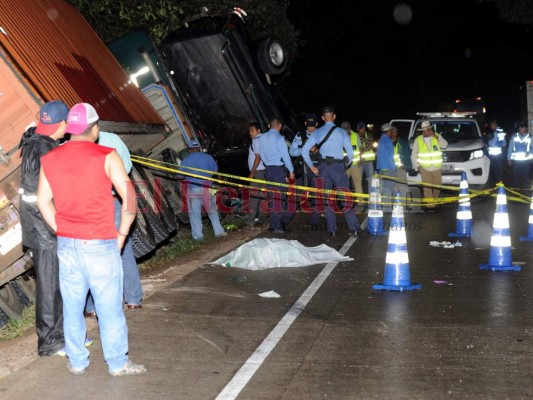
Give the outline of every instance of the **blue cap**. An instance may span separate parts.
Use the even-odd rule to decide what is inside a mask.
[[[193,139],[193,140],[190,141],[188,147],[191,148],[199,148],[200,146],[199,142],[198,141]]]
[[[60,123],[67,120],[68,116],[69,110],[66,104],[59,100],[55,100],[48,102],[41,108],[39,116],[39,121],[36,128],[36,133],[49,136],[55,133],[59,127]]]
[[[356,126],[357,131],[358,130],[363,128],[367,126],[366,125],[364,122],[358,122]]]

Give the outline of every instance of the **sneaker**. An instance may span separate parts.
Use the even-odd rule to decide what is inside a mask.
[[[66,357],[66,352],[64,346],[63,348],[59,350],[55,353],[53,354],[56,356],[62,357]]]
[[[285,231],[282,229],[269,229],[270,232],[278,234],[282,234],[286,232],[287,231]]]
[[[77,375],[81,375],[85,373],[86,368],[75,368],[70,364],[72,363],[68,362],[66,367],[68,371],[72,374]]]
[[[217,237],[224,237],[228,235],[228,234],[225,230],[224,232],[218,235],[214,235]]]
[[[139,375],[144,374],[148,371],[147,370],[144,366],[145,365],[135,364],[132,360],[128,360],[127,364],[121,369],[116,371],[108,371],[109,375],[116,377],[123,376]]]
[[[64,347],[53,354],[56,356],[65,357],[66,355],[65,347]],[[94,342],[94,340],[90,338],[86,337],[85,341],[84,343],[85,347],[90,347]]]

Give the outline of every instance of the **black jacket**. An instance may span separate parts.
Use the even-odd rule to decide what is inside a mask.
[[[29,128],[23,135],[20,145],[22,149],[21,178],[21,188],[24,192],[21,194],[20,209],[22,233],[23,244],[27,247],[34,249],[46,248],[55,245],[56,239],[56,235],[50,227],[43,219],[39,210],[35,202],[31,200],[32,196],[36,196],[41,165],[40,158],[59,145],[58,143],[50,137],[35,133],[35,128]]]

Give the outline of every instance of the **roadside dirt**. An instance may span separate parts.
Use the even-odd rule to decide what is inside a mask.
[[[222,256],[237,247],[249,241],[262,232],[262,229],[253,229],[244,227],[239,230],[229,232],[228,236],[203,243],[199,249],[172,262],[168,265],[157,270],[142,273],[142,280],[144,300],[157,291],[181,279],[188,274],[206,263]],[[37,336],[33,330],[29,330],[24,336],[8,341],[0,343],[0,379],[9,375],[19,370],[38,358],[36,346]],[[98,329],[97,320],[86,320],[89,336]],[[144,310],[134,312],[148,312]]]

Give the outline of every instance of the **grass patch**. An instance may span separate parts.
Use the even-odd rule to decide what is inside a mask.
[[[22,317],[18,319],[10,319],[6,325],[0,330],[0,341],[5,341],[13,339],[23,335],[29,328],[35,326],[35,304],[33,303],[23,309]]]
[[[206,229],[204,225],[204,240],[200,242],[193,239],[189,231],[180,232],[166,245],[157,250],[151,257],[139,265],[139,271],[150,271],[164,266],[180,257],[187,255],[206,245],[209,245],[215,238],[212,228],[210,226]],[[221,222],[226,231],[230,232],[241,228],[245,223],[243,218],[236,216],[230,216],[225,218]]]

